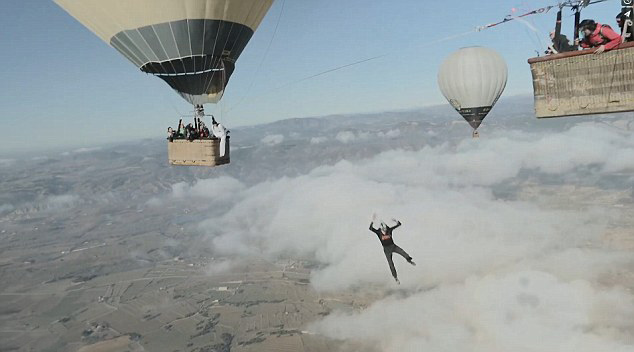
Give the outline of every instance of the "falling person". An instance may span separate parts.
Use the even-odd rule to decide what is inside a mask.
[[[381,242],[386,257],[393,277],[398,284],[400,284],[392,257],[393,253],[396,253],[404,257],[408,263],[414,266],[416,265],[413,261],[411,256],[408,255],[404,250],[394,243],[392,236],[393,230],[401,226],[401,222],[394,219],[391,219],[397,224],[392,227],[386,226],[388,225],[381,221],[380,228],[376,229],[374,228],[374,224],[377,215],[373,214],[369,229],[376,234]]]

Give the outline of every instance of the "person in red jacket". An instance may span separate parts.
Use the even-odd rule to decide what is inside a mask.
[[[621,36],[617,33],[608,25],[602,25],[590,19],[585,19],[579,23],[579,30],[584,33],[584,37],[579,44],[584,48],[597,48],[594,53],[596,54],[600,54],[607,50],[613,49],[620,45],[621,41]]]

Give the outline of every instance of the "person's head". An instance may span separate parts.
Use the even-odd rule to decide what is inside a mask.
[[[619,27],[623,27],[624,23],[626,18],[625,13],[621,12],[619,13],[618,13],[616,17],[616,21]]]
[[[217,125],[218,125],[217,121],[215,119],[213,115],[212,117],[212,125],[216,126]]]
[[[168,127],[167,132],[170,133],[173,131],[172,127]]]
[[[384,233],[386,233],[388,229],[387,224],[386,224],[383,222],[381,222],[380,228],[381,226],[381,231]]]
[[[579,23],[579,31],[583,33],[586,37],[590,35],[595,31],[597,27],[597,23],[593,20],[589,19],[585,19]]]

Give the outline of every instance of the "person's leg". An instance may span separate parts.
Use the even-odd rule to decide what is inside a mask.
[[[398,282],[397,274],[393,261],[392,256],[393,248],[392,246],[388,246],[386,247],[382,247],[384,248],[384,252],[389,265],[390,270],[394,279]]]
[[[402,248],[397,245],[394,245],[394,252],[395,252],[404,257],[407,261],[409,263],[413,265],[417,265],[413,262],[411,255],[410,257]]]

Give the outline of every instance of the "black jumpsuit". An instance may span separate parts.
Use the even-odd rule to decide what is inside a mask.
[[[384,251],[393,277],[397,280],[397,273],[393,262],[392,255],[394,252],[404,257],[408,262],[412,262],[412,258],[400,247],[393,242],[392,235],[392,231],[402,225],[399,220],[396,225],[392,227],[388,227],[386,233],[383,233],[381,229],[373,229],[373,223],[371,223],[369,229],[377,235],[383,246]]]

